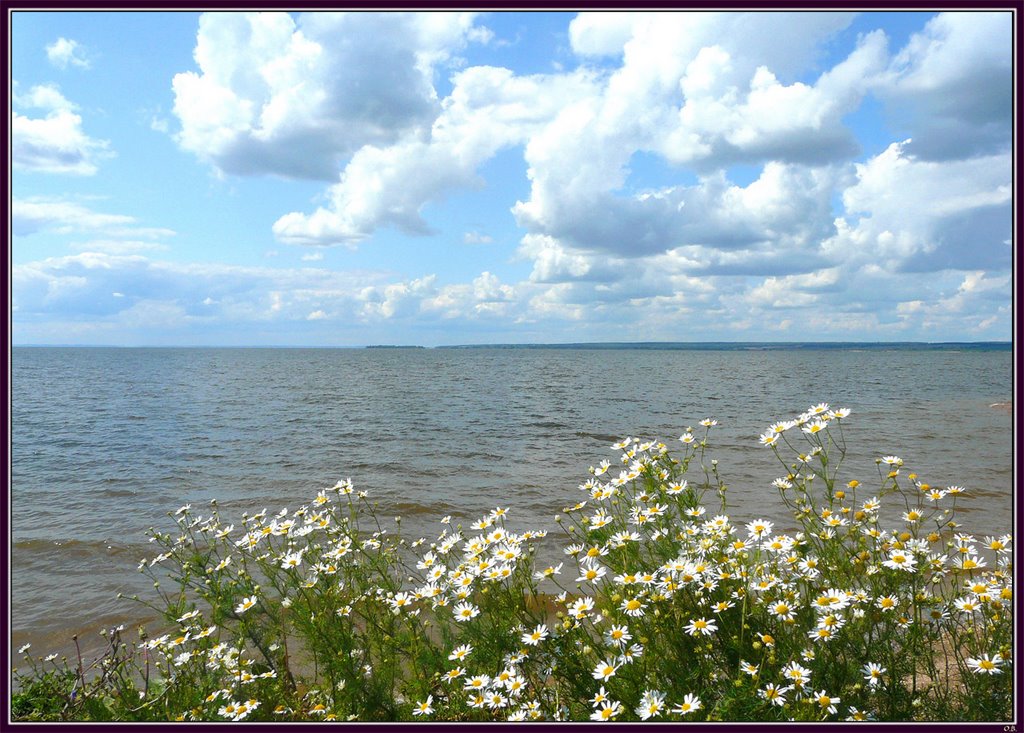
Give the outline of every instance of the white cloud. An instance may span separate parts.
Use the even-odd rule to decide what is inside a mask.
[[[802,53],[752,55],[747,41],[757,27],[739,18],[698,15],[692,28],[672,14],[633,24],[633,36],[624,46],[622,66],[611,75],[599,94],[562,108],[560,114],[525,146],[531,186],[530,199],[513,207],[518,223],[533,233],[546,234],[578,249],[605,249],[622,253],[649,254],[688,244],[706,244],[733,248],[750,243],[774,240],[797,227],[801,238],[825,235],[830,227],[830,198],[836,174],[822,164],[847,160],[856,150],[852,133],[841,125],[842,116],[857,107],[873,75],[884,68],[885,44],[881,34],[867,35],[845,61],[820,75],[814,84],[782,83],[764,60],[775,58],[786,64],[807,56],[822,37],[842,22],[836,18],[801,42]],[[624,196],[630,160],[639,152],[656,153],[677,166],[688,165],[706,171],[698,187],[667,187],[657,191]],[[721,169],[741,162],[766,163],[760,181],[740,194],[722,178]],[[723,23],[743,32],[738,36],[722,33]],[[703,45],[714,37],[720,44]]]
[[[32,87],[25,95],[19,95],[15,89],[14,104],[23,108],[44,110],[44,117],[30,117],[16,111],[12,112],[12,162],[16,168],[32,171],[78,175],[94,175],[98,169],[97,161],[111,155],[108,142],[91,138],[82,130],[82,117],[76,113],[77,106],[65,98],[54,85],[40,85]]]
[[[308,214],[293,211],[274,223],[274,233],[280,240],[295,244],[355,244],[370,236],[380,226],[392,226],[410,234],[426,234],[430,231],[421,216],[422,207],[453,189],[485,185],[476,173],[478,167],[502,148],[521,143],[548,121],[565,102],[590,92],[593,79],[587,74],[550,77],[542,76],[517,77],[506,68],[475,67],[453,76],[454,91],[443,102],[443,111],[433,123],[428,139],[415,133],[388,147],[366,146],[359,150],[344,169],[338,182],[327,191],[328,205]]]
[[[848,12],[802,12],[798,14],[784,12],[722,13],[701,11],[693,12],[673,12],[663,13],[583,12],[570,23],[569,38],[573,51],[582,56],[613,56],[631,53],[642,53],[645,43],[652,39],[664,39],[665,45],[650,49],[651,55],[664,55],[670,59],[678,55],[692,57],[702,48],[724,42],[739,50],[755,64],[764,63],[788,76],[802,70],[815,61],[822,42],[847,26],[856,15]],[[746,65],[746,73],[752,71],[754,66]]]
[[[11,277],[17,341],[97,342],[114,337],[146,341],[148,334],[183,343],[234,342],[243,334],[271,334],[278,343],[365,343],[379,341],[381,334],[412,334],[418,342],[432,326],[445,334],[486,332],[501,340],[519,340],[528,333],[538,340],[720,339],[725,332],[736,338],[763,338],[788,323],[791,332],[833,339],[927,337],[937,329],[953,334],[978,333],[987,338],[1005,338],[1010,329],[1009,275],[982,271],[921,278],[875,268],[849,275],[839,267],[758,281],[728,276],[693,277],[677,270],[668,255],[636,261],[618,281],[534,282],[505,283],[488,271],[465,283],[440,284],[434,274],[396,281],[389,273],[361,271],[339,272],[316,268],[279,269],[154,261],[138,255],[112,255],[95,252],[16,265]]]
[[[778,277],[772,276],[767,278],[759,285],[751,289],[746,297],[753,306],[765,306],[773,308],[792,308],[812,305],[821,301],[820,295],[835,290],[839,280],[839,270],[834,268],[806,274]]]
[[[114,319],[125,309],[138,302],[173,304],[191,318],[212,318],[227,323],[248,323],[277,319],[303,321],[315,310],[353,314],[363,305],[357,294],[365,287],[375,288],[385,278],[382,273],[368,271],[338,272],[309,268],[280,269],[214,264],[182,263],[149,259],[145,256],[86,252],[80,254],[45,259],[15,266],[12,275],[12,293],[23,317],[71,315],[89,313]],[[124,294],[115,302],[108,297],[111,291]]]
[[[1012,162],[1009,153],[984,156],[963,160],[936,161],[919,159],[909,153],[909,141],[892,144],[882,153],[856,166],[856,182],[842,192],[845,215],[836,221],[837,234],[823,244],[824,252],[850,263],[884,262],[888,268],[917,271],[1010,267],[1010,260],[1004,243],[1010,233],[1012,221],[1010,180]]]
[[[332,179],[343,161],[363,146],[389,144],[412,132],[428,130],[440,107],[432,83],[434,68],[448,60],[453,49],[484,37],[473,31],[473,13],[310,13],[297,16],[278,12],[252,13],[205,13],[201,18],[194,55],[199,69],[174,76],[175,113],[181,124],[177,143],[225,172],[244,175],[270,173],[288,177]]]
[[[521,310],[522,306],[516,287],[502,283],[498,277],[486,271],[469,283],[442,286],[424,297],[421,303],[421,311],[426,314],[436,314],[445,319],[460,319],[464,321],[473,321],[481,319],[508,319]]]
[[[85,50],[76,40],[60,37],[58,40],[46,46],[47,57],[51,64],[59,69],[66,69],[69,65],[84,69],[90,68],[91,64]]]
[[[896,123],[912,130],[913,141],[908,151],[923,159],[941,160],[1002,152],[1009,149],[1011,140],[1013,67],[1013,15],[1010,11],[992,12],[944,12],[929,21],[923,30],[913,35],[905,47],[892,60],[887,73],[876,90],[886,103],[887,112]]]
[[[69,244],[70,249],[77,252],[97,252],[114,255],[135,254],[150,252],[165,251],[170,248],[166,245],[158,242],[126,239],[93,239],[83,242],[74,242]]]
[[[476,171],[501,148],[525,143],[531,197],[513,207],[517,222],[531,234],[548,237],[573,254],[558,259],[549,245],[535,250],[547,259],[534,272],[539,279],[558,277],[556,263],[577,262],[567,272],[576,279],[584,275],[578,252],[605,251],[637,257],[694,245],[746,253],[773,243],[776,250],[798,247],[812,260],[809,243],[833,235],[831,198],[842,178],[840,164],[857,153],[855,138],[841,122],[871,90],[888,85],[886,37],[879,31],[862,36],[850,56],[809,83],[794,78],[812,69],[823,42],[850,22],[851,14],[583,14],[571,23],[570,36],[578,53],[592,56],[622,54],[622,66],[613,71],[521,77],[504,68],[474,67],[452,76],[453,92],[441,102],[427,134],[422,123],[398,134],[392,141],[367,143],[356,151],[324,198],[328,201],[310,213],[291,212],[274,224],[275,237],[291,244],[355,246],[385,225],[419,236],[432,233],[422,217],[423,207],[453,189],[484,186]],[[703,172],[698,186],[669,186],[653,191],[626,191],[631,160],[639,153],[658,156],[674,166],[695,166]],[[738,162],[765,165],[760,180],[741,194],[722,177],[721,170]],[[729,258],[705,250],[705,268]]]
[[[466,244],[489,244],[493,242],[493,238],[489,235],[474,231],[464,233],[463,242]]]
[[[583,190],[574,192],[561,170],[549,165],[552,180],[541,183],[536,175],[532,201],[517,203],[513,210],[520,225],[550,237],[546,251],[550,255],[553,240],[578,252],[601,251],[630,258],[659,254],[679,247],[694,246],[706,250],[733,250],[770,245],[775,249],[812,248],[820,239],[832,232],[830,200],[839,171],[832,169],[770,163],[763,168],[760,177],[745,187],[734,185],[721,173],[703,177],[697,185],[672,187],[626,197],[605,191]],[[707,260],[707,251],[689,253],[697,260]]]
[[[486,186],[482,167],[501,150],[522,146],[530,191],[511,210],[522,231],[516,256],[531,267],[525,280],[505,282],[492,270],[458,283],[439,273],[339,272],[316,266],[289,269],[183,265],[141,258],[170,233],[66,199],[14,201],[14,232],[53,231],[79,235],[81,255],[18,266],[15,274],[16,324],[61,323],[78,309],[108,324],[180,321],[179,329],[258,327],[261,333],[398,333],[401,328],[489,329],[494,334],[537,334],[537,340],[734,338],[770,337],[781,332],[824,338],[928,338],[935,332],[1007,337],[1010,328],[1011,182],[1007,25],[1000,14],[941,14],[892,57],[883,32],[863,34],[845,59],[825,68],[821,51],[851,14],[702,13],[582,14],[569,26],[569,42],[581,65],[573,72],[525,76],[490,65],[466,68],[459,55],[468,43],[496,43],[471,14],[207,14],[201,20],[194,51],[198,69],[175,76],[177,142],[224,173],[316,178],[332,183],[308,210],[282,212],[272,230],[282,243],[355,246],[386,226],[411,234],[430,234],[425,208],[453,190]],[[880,98],[897,129],[910,129],[912,139],[860,160],[856,132],[845,125],[869,94]],[[78,112],[54,87],[35,87],[15,102],[71,116]],[[465,244],[488,244],[484,230],[456,230]],[[436,80],[450,73],[449,96],[438,98]],[[739,163],[754,175],[742,184],[730,168]],[[323,256],[318,249],[301,257],[312,264]]]
[[[15,236],[23,236],[42,231],[56,232],[62,234],[87,233],[98,233],[106,237],[136,239],[158,239],[174,235],[174,231],[166,228],[138,226],[136,218],[127,215],[99,213],[75,201],[49,198],[30,198],[12,200],[12,231]],[[98,248],[109,251],[111,243],[107,242]],[[128,243],[121,242],[122,247]]]

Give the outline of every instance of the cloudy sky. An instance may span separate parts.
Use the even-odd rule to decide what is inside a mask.
[[[12,273],[13,341],[18,344],[207,345],[316,345],[509,343],[586,341],[1007,340],[1011,337],[1012,30],[1010,13],[384,13],[15,13],[12,22]]]

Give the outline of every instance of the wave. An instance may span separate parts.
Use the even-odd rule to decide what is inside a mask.
[[[112,540],[44,539],[39,538],[23,540],[17,540],[12,543],[12,548],[15,553],[20,552],[36,554],[49,552],[76,557],[86,557],[100,555],[117,556],[130,555],[134,557],[140,557],[150,551],[149,546],[144,544],[134,544],[116,543]]]
[[[578,437],[591,439],[605,443],[612,444],[618,442],[622,439],[621,436],[615,436],[606,434],[578,431],[574,434]]]

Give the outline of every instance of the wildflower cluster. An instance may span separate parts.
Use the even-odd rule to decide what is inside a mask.
[[[759,517],[742,523],[729,517],[717,461],[706,459],[715,419],[682,433],[676,450],[661,442],[628,437],[611,446],[618,455],[591,468],[578,501],[558,515],[561,558],[545,557],[544,530],[517,531],[507,523],[513,511],[499,506],[464,527],[445,517],[433,538],[410,541],[383,525],[366,494],[347,479],[320,491],[309,504],[269,516],[266,510],[226,523],[214,503],[205,517],[187,505],[174,512],[175,532],[151,534],[160,551],[138,567],[152,578],[159,601],[150,605],[171,627],[155,639],[141,633],[134,655],[119,657],[104,694],[122,719],[243,720],[892,720],[959,718],[994,719],[1010,715],[1012,596],[1011,537],[974,538],[953,520],[961,487],[931,487],[894,455],[878,458],[879,476],[869,491],[857,478],[840,484],[838,474],[846,449],[843,427],[851,412],[822,403],[791,420],[775,423],[759,438],[783,468],[773,487],[794,516],[792,528]],[[887,526],[882,501],[897,506],[895,526]]]

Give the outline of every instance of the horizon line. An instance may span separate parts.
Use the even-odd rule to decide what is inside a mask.
[[[398,343],[377,343],[342,345],[326,345],[244,344],[240,345],[220,344],[114,344],[9,343],[9,348],[117,348],[122,349],[145,348],[244,349],[340,349],[406,348],[429,349],[474,348],[603,347],[658,346],[752,345],[759,346],[852,346],[905,345],[928,346],[959,345],[1013,345],[1013,339],[1007,340],[976,340],[972,341],[954,340],[934,341],[912,340],[876,341],[816,340],[770,341],[737,341],[715,340],[689,341],[592,341],[570,342],[507,342],[461,343],[430,345]]]

